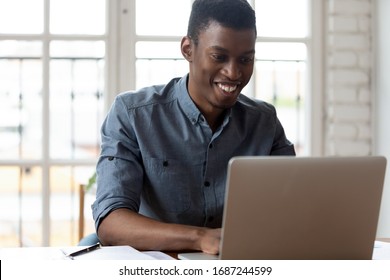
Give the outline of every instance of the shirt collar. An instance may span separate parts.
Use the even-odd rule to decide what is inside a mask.
[[[192,123],[195,124],[201,119],[199,118],[203,118],[202,114],[197,107],[191,98],[189,94],[187,86],[187,82],[189,77],[189,73],[179,80],[175,87],[175,94],[184,112]],[[224,120],[223,125],[226,125],[229,119],[231,118],[233,108],[236,106],[232,106],[234,107],[232,108],[227,109]]]
[[[193,124],[197,123],[202,116],[201,112],[199,110],[191,98],[188,91],[187,86],[188,77],[189,75],[187,74],[179,80],[175,87],[175,94],[177,97],[178,101],[182,108],[184,112]]]

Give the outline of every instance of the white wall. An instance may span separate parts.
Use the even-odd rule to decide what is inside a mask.
[[[388,158],[387,178],[385,184],[377,237],[390,237],[390,31],[390,0],[325,0],[326,6],[324,13],[325,25],[325,44],[324,61],[325,67],[324,124],[324,155],[345,156],[383,155]]]
[[[325,131],[324,146],[325,155],[340,156],[363,156],[372,154],[372,124],[371,120],[373,107],[373,94],[371,90],[372,60],[372,0],[327,0],[326,10],[325,37],[325,73],[324,124]]]
[[[377,27],[375,37],[375,59],[376,63],[374,80],[374,84],[377,97],[376,110],[375,116],[377,125],[376,130],[376,153],[386,156],[388,160],[387,173],[384,192],[382,200],[383,201],[379,223],[378,234],[379,237],[390,237],[390,30],[390,0],[376,0],[377,6],[375,10],[376,16],[376,25]]]

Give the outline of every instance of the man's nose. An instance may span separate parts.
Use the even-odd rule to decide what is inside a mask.
[[[242,74],[242,71],[238,63],[234,61],[230,61],[224,66],[223,70],[223,74],[231,80],[236,80],[240,78]]]

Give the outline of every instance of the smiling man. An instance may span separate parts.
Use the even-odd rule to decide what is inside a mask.
[[[193,4],[187,35],[181,41],[182,54],[189,63],[189,74],[183,77],[173,79],[165,85],[153,86],[134,92],[129,92],[118,95],[102,126],[102,147],[97,169],[97,197],[92,207],[99,239],[105,245],[129,245],[141,250],[200,250],[207,253],[217,254],[219,249],[228,160],[235,156],[256,155],[295,155],[294,147],[287,139],[273,106],[262,101],[250,99],[240,93],[249,81],[253,72],[255,55],[256,23],[254,9],[244,0],[196,0]]]

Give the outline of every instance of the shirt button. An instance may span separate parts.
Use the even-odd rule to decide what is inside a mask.
[[[209,187],[210,186],[210,182],[206,181],[205,180],[204,185],[205,187]]]
[[[168,161],[166,160],[164,161],[163,162],[163,166],[166,167],[169,165]]]
[[[115,158],[111,156],[107,158],[109,159],[107,160],[111,161]]]

